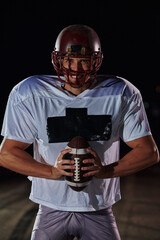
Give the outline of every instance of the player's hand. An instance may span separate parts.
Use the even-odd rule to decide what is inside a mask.
[[[53,168],[53,171],[54,179],[60,179],[63,175],[66,176],[73,176],[73,173],[68,172],[64,170],[71,169],[75,169],[75,166],[72,164],[74,164],[74,160],[70,160],[64,159],[64,156],[65,154],[70,152],[72,150],[70,149],[64,149],[66,150],[62,150],[57,159]]]
[[[103,165],[101,164],[101,160],[97,153],[90,148],[89,148],[86,150],[94,156],[95,157],[91,159],[87,159],[83,160],[83,163],[87,164],[89,163],[93,165],[91,166],[82,167],[82,170],[85,171],[89,171],[83,175],[85,177],[94,176],[98,178],[101,178],[101,172],[103,168]]]

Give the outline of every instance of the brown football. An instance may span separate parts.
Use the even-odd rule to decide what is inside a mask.
[[[90,182],[92,178],[93,177],[83,177],[83,174],[86,172],[81,170],[81,168],[84,166],[90,166],[94,164],[84,164],[83,161],[84,159],[93,158],[95,157],[87,151],[88,146],[89,148],[89,144],[83,137],[79,136],[75,136],[77,137],[72,138],[72,140],[67,144],[66,149],[72,149],[72,151],[71,152],[64,155],[64,159],[68,159],[76,161],[75,162],[75,169],[67,170],[65,171],[72,172],[73,172],[73,176],[65,176],[66,183],[74,190],[76,191],[80,191],[84,189]]]

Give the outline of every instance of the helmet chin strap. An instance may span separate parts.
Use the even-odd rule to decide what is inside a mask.
[[[63,88],[65,88],[65,84],[67,84],[71,86],[72,88],[76,89],[80,89],[86,85],[88,84],[90,86],[88,86],[89,88],[93,81],[93,78],[89,77],[87,81],[82,84],[78,85],[79,84],[75,85],[77,84],[72,84],[72,82],[70,81],[65,81]]]

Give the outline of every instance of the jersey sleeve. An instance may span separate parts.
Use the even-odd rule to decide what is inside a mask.
[[[23,101],[21,100],[16,101],[18,97],[16,92],[12,90],[12,91],[9,97],[4,117],[2,129],[1,134],[4,138],[9,139],[11,139],[23,142],[30,143],[30,144],[34,142],[34,141],[37,136],[36,122],[34,116],[34,110],[33,112],[31,101],[30,103],[28,99]]]
[[[124,101],[123,108],[121,114],[121,121],[119,130],[121,139],[125,142],[129,141],[142,137],[149,135],[151,135],[151,132],[149,124],[144,106],[142,98],[140,92],[135,92],[128,100],[127,97]]]

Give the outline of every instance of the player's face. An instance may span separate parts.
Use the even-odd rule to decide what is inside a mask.
[[[63,67],[71,70],[69,76],[65,75],[65,79],[67,83],[68,81],[74,88],[78,88],[82,87],[81,83],[85,81],[86,82],[90,77],[88,74],[84,75],[84,72],[90,69],[91,63],[91,62],[90,58],[77,58],[65,57],[63,61]],[[78,70],[77,77],[75,73],[76,72],[77,72]],[[84,81],[84,77],[85,75],[85,79]]]

